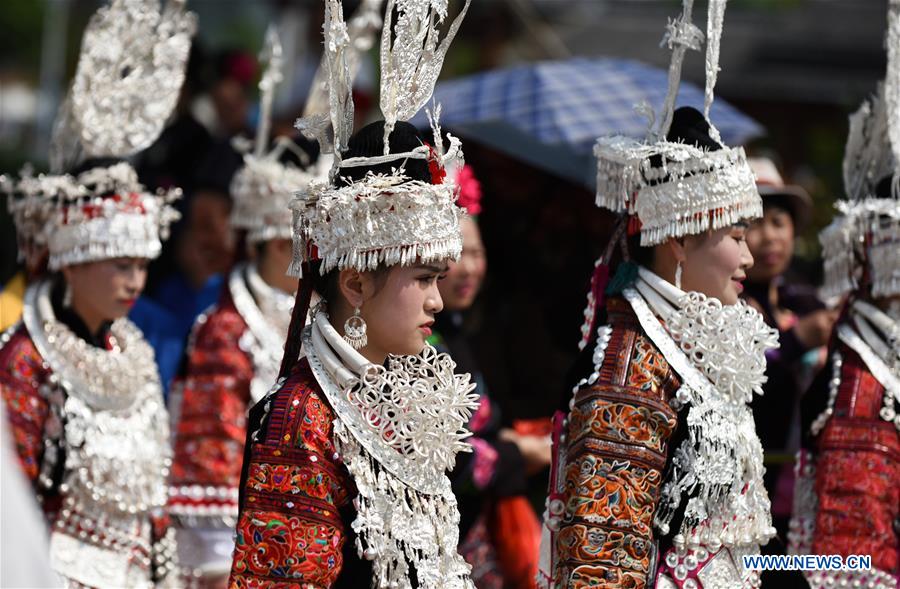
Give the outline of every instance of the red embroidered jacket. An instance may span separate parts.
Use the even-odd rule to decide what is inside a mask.
[[[842,358],[839,376],[840,381],[831,416],[817,436],[807,439],[801,455],[801,476],[810,479],[813,497],[803,498],[802,481],[798,483],[798,497],[795,502],[793,533],[804,523],[812,533],[794,544],[795,550],[814,554],[871,555],[873,568],[900,581],[900,541],[897,527],[900,523],[900,435],[893,423],[885,421],[879,416],[885,391],[857,353],[842,342],[838,342],[836,348]],[[809,391],[803,409],[804,430],[809,433],[809,423],[825,409],[833,370],[832,360]],[[810,513],[798,513],[803,505],[814,508]]]
[[[565,468],[564,512],[555,543],[556,579],[554,587],[643,589],[656,575],[651,569],[653,537],[652,520],[658,502],[671,439],[678,423],[676,412],[668,404],[680,385],[680,381],[659,351],[644,334],[629,304],[621,298],[612,298],[607,303],[608,324],[613,328],[598,378],[577,391],[568,417]]]
[[[24,325],[20,324],[0,339],[0,394],[6,407],[6,412],[15,449],[26,476],[34,485],[52,529],[63,500],[59,482],[65,461],[65,446],[63,426],[55,416],[51,416],[53,405],[60,414],[65,401],[61,388],[51,382],[52,371],[40,355]],[[151,549],[132,547],[130,555],[134,563],[153,562],[156,543],[166,537],[170,525],[167,513],[148,517],[151,530]],[[103,541],[109,541],[102,529],[78,529],[87,534],[83,540],[99,545]],[[51,472],[42,472],[45,450],[49,446],[58,454]],[[148,563],[145,567],[154,581],[161,581],[167,573]],[[46,478],[42,484],[38,484],[39,477]]]
[[[230,584],[234,588],[275,588],[324,589],[332,587],[341,573],[343,564],[342,548],[346,540],[346,531],[338,510],[355,495],[355,489],[332,444],[332,426],[334,415],[311,371],[306,358],[299,361],[292,374],[275,393],[263,401],[269,406],[256,440],[248,450],[245,466],[246,477],[242,485],[242,506],[238,519]]]
[[[170,504],[173,515],[183,519],[218,519],[231,527],[237,514],[237,498],[246,433],[247,413],[250,403],[250,383],[253,376],[253,365],[249,354],[240,347],[240,340],[248,327],[235,307],[229,291],[225,289],[218,305],[196,326],[188,353],[184,376],[173,385],[174,396],[181,398],[173,406],[176,419],[174,456],[170,480],[172,486]]]

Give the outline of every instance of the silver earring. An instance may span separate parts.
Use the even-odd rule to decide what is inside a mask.
[[[682,271],[683,269],[681,261],[678,261],[675,272],[675,284],[676,288],[681,289],[682,279]]]
[[[72,304],[72,296],[71,287],[67,284],[66,284],[63,297],[62,304],[64,308],[70,308]]]
[[[367,324],[361,316],[359,307],[356,307],[353,315],[346,320],[344,326],[344,332],[343,339],[353,348],[358,350],[367,345]]]

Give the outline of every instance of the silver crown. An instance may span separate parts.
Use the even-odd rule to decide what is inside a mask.
[[[160,134],[177,103],[183,82],[193,34],[196,28],[195,14],[185,11],[185,0],[169,0],[161,12],[159,0],[111,0],[108,6],[100,8],[91,19],[84,34],[78,65],[70,92],[63,106],[52,145],[51,161],[59,172],[75,164],[78,159],[101,157],[128,157],[150,146]],[[77,146],[72,144],[71,138],[78,138]]]
[[[594,150],[598,162],[596,202],[600,207],[637,216],[641,224],[641,245],[656,245],[668,239],[726,227],[742,219],[762,216],[762,203],[755,184],[755,178],[742,148],[724,148],[713,152],[693,146],[666,140],[673,116],[684,56],[688,49],[699,50],[705,36],[691,21],[693,0],[685,0],[681,17],[669,22],[663,41],[673,52],[669,68],[669,86],[657,129],[652,128],[657,120],[648,104],[635,105],[650,118],[647,138],[642,142],[621,136],[599,138]],[[709,4],[706,39],[706,77],[704,113],[713,139],[720,140],[719,133],[709,118],[718,71],[719,51],[726,0],[711,0]]]
[[[308,161],[308,156],[289,137],[279,137],[271,150],[267,151],[275,89],[282,80],[282,46],[275,27],[271,27],[267,32],[261,60],[267,64],[259,85],[261,96],[260,116],[254,144],[235,142],[239,151],[244,151],[244,164],[231,181],[230,191],[235,203],[230,222],[234,227],[246,230],[248,242],[253,243],[274,239],[292,239],[292,217],[289,205],[294,191],[305,189],[310,181],[318,177],[327,177],[327,170],[322,170]],[[308,165],[303,167],[280,162],[279,158],[286,150],[293,152]]]
[[[456,206],[456,186],[412,181],[404,174],[404,162],[411,159],[428,160],[439,171],[463,160],[459,141],[453,137],[445,154],[439,122],[440,108],[436,106],[431,118],[434,147],[423,145],[405,153],[390,153],[389,137],[397,121],[409,119],[425,106],[431,96],[445,56],[472,0],[468,0],[441,40],[440,28],[447,16],[448,0],[388,0],[381,39],[381,75],[380,104],[385,121],[384,150],[380,156],[341,159],[353,131],[352,68],[354,47],[339,0],[326,0],[324,70],[327,74],[329,94],[329,115],[334,145],[324,144],[322,150],[335,152],[329,182],[312,182],[306,190],[298,191],[291,205],[294,212],[294,257],[289,273],[301,277],[303,264],[313,259],[322,259],[321,271],[351,267],[365,271],[379,266],[458,258],[462,248],[459,219],[463,213]],[[392,174],[370,174],[345,186],[340,170],[395,163]],[[319,138],[328,135],[309,118],[299,122],[304,129]]]
[[[99,9],[91,19],[84,34],[77,70],[69,93],[56,120],[50,154],[51,168],[58,173],[88,158],[125,158],[149,146],[159,135],[178,100],[196,21],[194,15],[185,11],[184,0],[170,0],[162,12],[158,0],[111,0],[108,5]],[[8,194],[22,254],[32,263],[49,254],[48,266],[52,271],[73,264],[118,257],[157,257],[169,226],[178,216],[170,203],[182,195],[178,188],[154,194],[147,191],[138,181],[136,171],[125,161],[106,166],[96,166],[76,176],[61,173],[34,175],[27,168],[18,180],[0,176],[0,190]]]

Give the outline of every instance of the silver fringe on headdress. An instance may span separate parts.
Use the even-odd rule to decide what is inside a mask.
[[[699,50],[705,36],[691,21],[693,0],[685,0],[683,14],[668,24],[663,43],[673,51],[669,69],[669,89],[658,120],[660,125],[653,131],[653,124],[657,119],[646,104],[636,107],[650,112],[651,124],[647,139],[641,142],[622,136],[600,138],[594,149],[598,162],[596,203],[600,207],[637,216],[641,224],[641,245],[648,246],[659,244],[671,237],[679,237],[727,227],[742,219],[758,217],[762,215],[762,204],[743,148],[726,148],[713,152],[691,145],[665,140],[672,121],[681,75],[682,63],[687,49]],[[708,118],[713,100],[713,92],[719,70],[718,59],[726,0],[709,1],[708,17],[704,116],[709,124],[711,137],[719,142],[719,132]],[[653,165],[650,158],[661,160],[659,168]]]
[[[169,224],[179,216],[169,203],[181,196],[179,188],[152,194],[138,182],[136,172],[126,161],[88,169],[76,177],[62,172],[83,161],[98,158],[124,159],[148,147],[157,139],[177,103],[190,49],[190,39],[196,29],[195,16],[185,10],[185,0],[170,0],[162,11],[158,0],[113,0],[92,17],[85,32],[73,85],[56,118],[49,160],[54,174],[33,175],[27,168],[18,180],[2,177],[0,189],[8,194],[22,254],[33,262],[48,252],[51,271],[73,264],[119,257],[158,257]]]
[[[840,214],[819,235],[823,249],[825,276],[823,295],[833,297],[840,297],[861,287],[863,276],[867,275],[872,297],[886,297],[900,294],[900,54],[900,2],[893,0],[889,3],[887,41],[888,65],[885,80],[879,85],[875,95],[866,100],[851,117],[843,164],[843,170],[846,199],[835,204]],[[876,197],[876,186],[884,177],[892,176],[890,194],[887,198]]]

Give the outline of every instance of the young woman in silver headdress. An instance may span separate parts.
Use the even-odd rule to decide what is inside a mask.
[[[262,107],[255,148],[244,154],[244,165],[234,177],[230,191],[234,199],[231,226],[246,233],[246,242],[254,252],[253,260],[233,268],[218,304],[201,315],[191,335],[182,375],[176,380],[170,404],[173,417],[175,446],[171,477],[170,508],[178,534],[181,565],[192,569],[198,576],[223,579],[230,572],[233,529],[237,514],[238,492],[248,409],[269,392],[277,377],[294,299],[297,280],[285,274],[292,257],[290,200],[294,190],[304,189],[317,171],[311,165],[316,154],[302,148],[289,137],[280,136],[268,150],[271,105],[276,85],[281,76],[281,45],[275,29],[269,31],[263,56],[269,63],[260,83]]]
[[[168,419],[152,351],[139,330],[125,317],[144,285],[147,261],[159,255],[166,228],[177,215],[168,203],[179,193],[148,194],[130,165],[116,158],[130,156],[153,142],[175,104],[183,78],[194,20],[178,2],[162,15],[155,3],[116,0],[93,16],[85,35],[73,88],[58,127],[57,148],[62,140],[75,144],[83,162],[70,174],[30,176],[5,182],[22,250],[31,269],[40,266],[43,255],[50,274],[31,285],[26,293],[23,321],[2,336],[0,351],[0,386],[20,460],[36,491],[51,525],[50,558],[54,571],[72,587],[148,587],[177,583],[174,539],[168,524],[166,479],[170,463]],[[162,65],[153,57],[163,50],[171,58]],[[66,154],[57,151],[50,159],[63,164]]]
[[[454,186],[443,182],[445,166],[459,155],[458,141],[445,153],[436,125],[432,147],[405,121],[427,102],[446,49],[461,20],[460,13],[440,46],[437,41],[441,2],[388,2],[382,42],[382,107],[386,120],[369,125],[351,137],[352,114],[346,63],[347,38],[339,0],[327,0],[325,30],[335,157],[330,182],[314,182],[293,201],[295,253],[291,271],[302,276],[277,388],[251,410],[230,586],[381,587],[444,589],[471,587],[468,566],[457,553],[459,514],[446,472],[452,466],[457,452],[467,448],[465,426],[476,403],[468,375],[455,375],[453,361],[424,343],[442,303],[437,284],[449,261],[460,257],[461,241]],[[313,291],[323,300],[311,310],[310,326],[302,328]],[[432,32],[424,46],[413,39],[424,27]]]
[[[840,214],[820,235],[825,263],[825,293],[842,301],[841,314],[829,345],[828,362],[805,395],[801,409],[802,439],[797,463],[793,513],[789,532],[790,550],[794,554],[837,555],[844,559],[845,570],[804,571],[811,588],[849,587],[896,588],[900,583],[900,373],[900,135],[900,6],[891,3],[888,15],[888,75],[883,85],[851,118],[843,168],[846,199],[836,204]],[[872,560],[854,571],[849,556],[866,555]]]
[[[762,204],[742,148],[725,148],[708,118],[725,2],[709,4],[707,114],[688,107],[672,112],[684,50],[698,47],[702,34],[690,22],[691,1],[685,1],[685,14],[670,27],[668,40],[675,53],[669,80],[673,80],[657,132],[644,143],[621,137],[600,139],[595,151],[598,157],[598,205],[624,213],[607,253],[596,266],[583,333],[580,379],[573,387],[567,415],[558,414],[539,581],[545,587],[607,587],[712,589],[759,587],[759,572],[745,569],[742,556],[756,554],[772,535],[769,501],[763,483],[763,455],[749,404],[764,382],[765,350],[777,345],[777,332],[739,298],[746,272],[753,262],[745,241],[748,220],[762,215]],[[611,252],[620,243],[623,249],[616,265]],[[611,282],[607,278],[610,266],[617,266]]]

